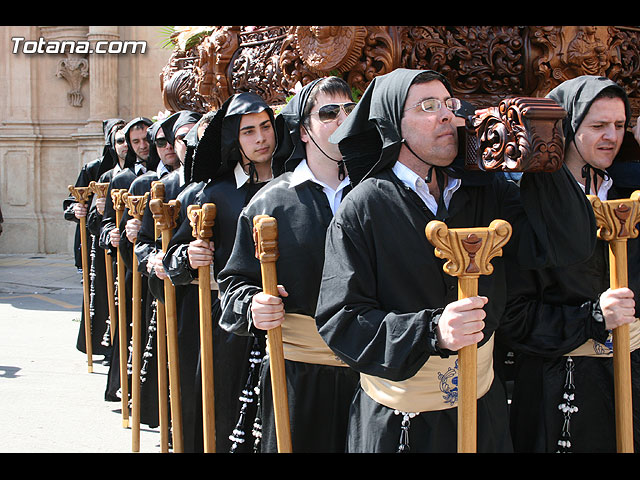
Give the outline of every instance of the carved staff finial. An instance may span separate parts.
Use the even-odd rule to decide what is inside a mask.
[[[435,255],[439,258],[446,259],[443,269],[447,274],[458,277],[458,299],[466,298],[478,295],[478,275],[490,275],[494,270],[490,262],[493,258],[502,254],[502,248],[511,237],[512,227],[507,221],[497,219],[491,222],[488,228],[481,227],[449,229],[445,223],[438,221],[430,221],[425,230],[428,239],[435,248]],[[476,452],[477,438],[477,344],[462,347],[458,352],[459,361],[458,388],[458,451],[466,453]]]
[[[164,200],[165,191],[165,187],[163,183],[160,181],[153,181],[151,184],[151,191],[150,189],[151,196],[151,200],[157,199]]]
[[[109,183],[101,183],[93,181],[92,180],[89,184],[89,188],[93,194],[94,193],[98,198],[105,198],[107,194]]]
[[[603,201],[593,194],[587,196],[592,206],[598,229],[597,235],[602,240],[608,242],[609,252],[610,288],[615,289],[628,286],[627,240],[638,236],[637,224],[640,220],[640,190],[634,192],[630,198]],[[631,378],[629,325],[625,324],[612,329],[613,345],[614,377],[617,450],[621,453],[634,452],[633,437],[633,420]]]
[[[449,229],[445,223],[437,221],[429,222],[426,229],[426,236],[435,248],[435,256],[447,260],[443,268],[448,275],[459,277],[469,276],[490,275],[493,271],[491,260],[495,257],[501,255],[502,248],[509,240],[512,232],[511,225],[503,220],[495,220],[486,228],[482,227],[454,229]]]
[[[195,205],[188,205],[187,214],[192,227],[193,236],[198,239],[202,239],[207,240],[211,238],[213,234],[212,229],[216,215],[216,206],[212,203],[207,203],[201,206]]]
[[[117,213],[121,213],[125,210],[126,206],[124,202],[124,194],[128,191],[125,189],[114,189],[110,191],[114,209]],[[119,218],[116,219],[118,226],[119,224]]]
[[[69,184],[68,188],[70,192],[74,197],[77,202],[83,204],[87,203],[92,192],[90,187],[77,187]]]
[[[142,195],[132,195],[127,192],[123,192],[122,199],[131,216],[140,220],[144,213],[147,203],[149,196],[149,192],[146,192]]]

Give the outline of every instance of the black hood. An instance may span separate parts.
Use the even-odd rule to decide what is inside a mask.
[[[201,119],[202,115],[201,113],[193,111],[183,110],[185,111],[180,111],[173,114],[161,122],[163,131],[168,142],[172,145],[174,144],[176,132],[183,126],[189,124],[195,124]]]
[[[619,91],[624,102],[626,119],[625,124],[625,132],[631,119],[631,107],[625,90],[615,82],[605,77],[599,76],[584,75],[563,82],[551,91],[546,97],[555,101],[566,110],[567,114],[563,121],[563,129],[565,137],[565,145],[568,146],[574,139],[577,131],[597,96],[605,89],[611,89]],[[614,160],[613,165],[604,171],[594,168],[587,164],[583,167],[582,174],[585,179],[585,190],[587,194],[591,193],[592,175],[598,175],[602,177],[611,176],[616,185],[625,188],[634,184],[638,181],[638,166],[631,164],[616,168],[620,162]]]
[[[196,147],[193,156],[193,161],[191,175],[188,181],[206,181],[220,176],[233,170],[242,157],[238,140],[241,117],[246,114],[267,112],[275,130],[275,123],[273,111],[269,105],[257,94],[249,92],[242,92],[232,96],[224,102],[220,109],[216,111],[213,118],[205,130]]]
[[[278,137],[278,148],[274,156],[273,168],[275,177],[276,176],[287,171],[293,171],[300,161],[306,157],[305,146],[300,137],[300,128],[304,118],[304,111],[309,97],[314,87],[322,78],[318,78],[304,86],[285,106],[276,117],[276,130]]]
[[[161,127],[160,122],[155,121],[148,129],[147,132],[147,139],[149,143],[149,159],[147,163],[148,168],[152,170],[156,170],[161,160],[157,151],[155,142],[156,140],[157,134]]]
[[[352,185],[356,185],[366,178],[386,168],[392,167],[396,161],[403,142],[401,123],[406,98],[410,87],[416,76],[427,71],[399,68],[387,74],[376,77],[370,83],[354,110],[330,137],[330,142],[338,144],[347,167]],[[462,178],[464,184],[484,184],[492,180],[493,172],[471,171],[464,171],[464,151],[459,150],[457,156],[449,167],[450,173]],[[473,114],[475,108],[467,102],[463,102],[463,107],[455,114],[466,119]],[[436,75],[453,97],[453,92],[448,80],[438,72],[429,71]]]
[[[189,182],[192,172],[194,154],[200,140],[198,132],[204,122],[210,122],[216,111],[210,111],[203,115],[194,126],[187,134],[184,139],[186,147],[185,159],[183,163],[184,169],[184,177],[188,183]]]
[[[107,171],[115,167],[118,163],[118,158],[115,149],[115,127],[119,125],[125,125],[125,120],[120,118],[111,118],[103,121],[103,131],[105,140],[97,178],[99,178]]]
[[[123,130],[127,144],[128,148],[127,154],[125,160],[125,168],[133,168],[137,162],[137,157],[130,142],[130,131],[133,126],[142,123],[150,127],[154,122],[148,118],[144,117],[136,117],[126,124]],[[147,165],[147,169],[153,170],[156,168],[150,168]]]
[[[563,128],[565,136],[565,146],[570,143],[597,95],[606,89],[611,88],[620,91],[625,102],[626,119],[625,130],[628,125],[631,118],[631,108],[626,93],[623,88],[613,81],[605,77],[585,75],[565,81],[548,93],[546,97],[555,101],[566,110],[567,114],[563,121]]]

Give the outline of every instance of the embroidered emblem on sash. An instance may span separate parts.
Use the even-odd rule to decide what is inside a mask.
[[[594,351],[596,355],[605,355],[613,353],[613,340],[611,332],[604,344],[597,342],[593,341]]]
[[[458,360],[456,360],[454,368],[449,367],[445,373],[438,372],[439,387],[441,392],[443,393],[443,401],[447,404],[452,406],[457,404],[458,396]]]

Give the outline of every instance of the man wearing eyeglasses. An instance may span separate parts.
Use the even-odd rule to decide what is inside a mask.
[[[316,316],[319,333],[335,354],[360,374],[360,383],[351,406],[347,451],[352,452],[455,452],[457,448],[457,350],[467,345],[478,344],[477,452],[512,452],[506,397],[501,383],[495,377],[492,363],[494,335],[506,301],[504,261],[539,265],[587,257],[592,244],[550,243],[554,227],[563,222],[568,231],[580,231],[586,239],[593,230],[589,207],[565,169],[552,174],[537,174],[523,183],[521,201],[518,188],[499,174],[463,171],[464,159],[458,156],[457,117],[463,103],[455,99],[449,81],[437,72],[401,69],[373,79],[355,110],[330,138],[342,151],[354,188],[342,204],[327,232],[325,261]],[[432,220],[444,221],[449,227],[487,227],[496,217],[510,222],[514,232],[501,257],[492,259],[493,275],[480,275],[477,296],[458,301],[457,278],[446,274],[425,234],[425,226]]]
[[[349,86],[339,77],[326,77],[307,84],[291,99],[276,118],[279,146],[274,162],[274,171],[280,174],[255,195],[239,217],[236,240],[230,257],[218,279],[222,294],[222,328],[240,335],[264,339],[268,329],[282,325],[293,452],[344,452],[349,405],[358,379],[356,373],[337,360],[318,335],[314,317],[324,255],[324,239],[327,227],[350,186],[340,151],[327,140],[355,106]],[[264,214],[274,217],[278,223],[278,268],[279,297],[262,292],[260,267],[255,258],[255,248],[252,235],[254,215]],[[269,357],[264,357],[260,374],[260,389],[258,423],[261,427],[260,452],[277,452]]]

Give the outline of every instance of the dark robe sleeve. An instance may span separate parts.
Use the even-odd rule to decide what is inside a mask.
[[[339,210],[327,233],[323,282],[318,302],[317,320],[320,334],[335,353],[348,365],[360,372],[396,381],[404,380],[413,376],[432,355],[445,356],[451,353],[437,347],[434,327],[442,312],[443,308],[428,308],[408,313],[382,310],[377,297],[378,284],[375,271],[376,255],[383,254],[376,251],[362,223],[355,220],[358,216],[348,201],[343,209]],[[389,272],[389,276],[401,275],[401,272]],[[380,235],[393,235],[392,232],[379,232]]]
[[[112,199],[111,197],[112,185],[110,184],[107,191],[104,209],[100,228],[99,241],[100,247],[109,251],[111,255],[116,255],[116,249],[112,245],[109,238],[111,230],[116,229],[116,214]]]
[[[240,335],[263,334],[253,327],[250,307],[254,295],[262,290],[262,284],[260,264],[255,255],[252,220],[242,213],[238,219],[235,241],[231,255],[224,268],[218,276],[218,283],[222,296],[222,314],[219,322],[224,330]]]
[[[608,333],[600,307],[598,297],[573,303],[562,303],[552,304],[543,300],[542,292],[553,287],[544,271],[520,270],[513,265],[507,265],[507,279],[509,287],[509,296],[497,335],[503,343],[515,352],[551,358],[563,355],[580,346],[590,339],[603,343],[607,340]]]

